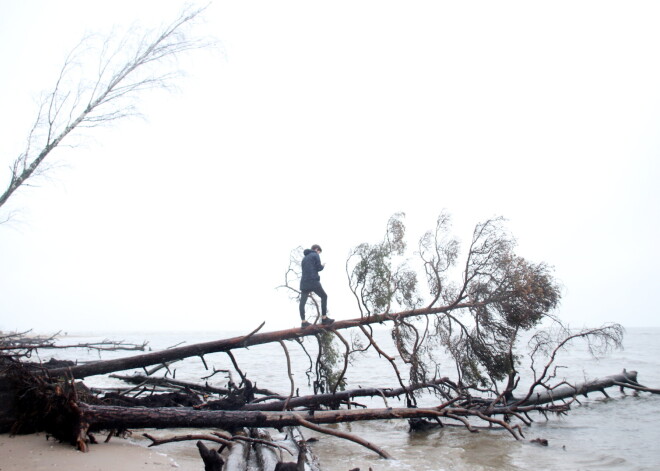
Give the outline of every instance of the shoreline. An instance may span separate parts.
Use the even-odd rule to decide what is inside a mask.
[[[0,435],[0,471],[37,471],[57,469],[65,469],[69,471],[115,471],[119,469],[126,471],[155,470],[169,470],[190,471],[202,469],[204,465],[200,456],[190,457],[169,455],[154,448],[148,448],[130,439],[114,437],[107,443],[102,442],[103,437],[99,436],[100,443],[91,445],[87,453],[80,452],[68,444],[60,443],[54,438],[47,439],[45,433],[12,436],[5,433]]]

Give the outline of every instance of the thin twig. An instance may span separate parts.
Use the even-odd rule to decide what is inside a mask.
[[[295,385],[291,369],[291,365],[290,356],[287,348],[282,340],[278,341],[284,350],[287,362],[287,372],[290,382],[291,387],[290,388],[290,393],[285,402],[283,406],[283,410],[287,410],[290,399],[292,398],[294,393]]]

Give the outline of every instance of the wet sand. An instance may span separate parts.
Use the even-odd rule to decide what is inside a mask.
[[[200,457],[195,459],[178,457],[177,461],[155,448],[148,448],[134,443],[127,439],[113,438],[110,442],[91,445],[88,453],[82,453],[69,445],[60,443],[53,439],[47,440],[45,433],[11,436],[7,434],[0,434],[0,471],[34,471],[60,469],[71,471],[107,471],[170,470],[189,471],[203,469],[204,465]]]

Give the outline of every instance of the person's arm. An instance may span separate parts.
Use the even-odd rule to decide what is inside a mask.
[[[317,253],[315,259],[315,263],[316,271],[318,272],[322,271],[324,268],[324,264],[322,264],[320,260],[320,257]]]

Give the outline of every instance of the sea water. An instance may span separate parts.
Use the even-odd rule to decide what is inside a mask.
[[[598,392],[580,398],[566,415],[545,417],[532,413],[533,425],[523,426],[524,440],[515,440],[507,430],[495,428],[472,433],[462,427],[448,427],[422,432],[410,432],[405,419],[328,425],[329,428],[352,433],[383,448],[396,459],[384,460],[371,451],[351,442],[308,430],[305,436],[320,438],[312,446],[324,471],[345,471],[358,467],[364,470],[524,470],[658,470],[660,464],[660,394],[620,392],[618,388],[608,388],[609,398]],[[631,328],[626,330],[623,350],[615,351],[600,359],[593,358],[580,343],[562,352],[557,360],[559,376],[575,383],[620,373],[624,369],[638,371],[638,382],[652,388],[660,388],[660,328]],[[277,343],[235,350],[234,355],[241,370],[260,387],[286,395],[291,389],[284,347]],[[153,350],[216,340],[246,334],[234,332],[209,332],[201,333],[179,332],[159,333],[134,332],[128,333],[81,334],[62,337],[59,344],[70,344],[107,339],[138,343],[146,341]],[[398,387],[396,376],[388,362],[371,349],[365,354],[357,355],[347,372],[348,389],[363,387]],[[170,365],[170,372],[179,380],[200,382],[202,376],[213,386],[226,387],[229,378],[226,373],[213,373],[217,370],[234,370],[226,353],[213,353],[201,358],[190,358]],[[310,394],[310,359],[298,342],[287,341],[285,345],[291,359],[294,387],[301,394]],[[75,358],[81,361],[114,358],[141,353],[121,351],[100,353],[83,348],[41,353],[43,358]],[[160,452],[188,459],[196,458],[197,450],[193,443],[174,443],[161,446]],[[126,387],[124,382],[105,376],[85,378],[87,386],[108,387]],[[373,407],[401,406],[397,399],[359,398],[355,401]],[[375,331],[380,344],[388,346],[388,353],[395,356],[386,330]],[[315,341],[308,337],[303,344],[311,356],[315,355]],[[428,405],[441,402],[432,395],[422,399]],[[446,369],[440,375],[453,377],[450,362],[446,362]],[[542,446],[529,441],[536,438],[546,439],[549,446]],[[238,375],[234,371],[232,380],[238,382]]]

